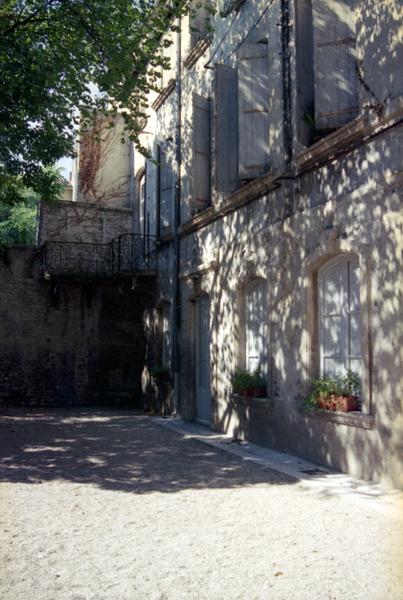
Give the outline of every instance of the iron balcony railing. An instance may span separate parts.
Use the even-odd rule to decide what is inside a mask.
[[[157,270],[156,241],[155,236],[135,234],[123,234],[106,244],[102,243],[68,242],[60,241],[48,241],[42,247],[42,270],[46,276],[78,278],[103,278],[123,274],[149,273]]]

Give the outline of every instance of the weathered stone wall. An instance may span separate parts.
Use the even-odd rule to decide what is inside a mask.
[[[118,117],[113,121],[104,117],[99,117],[93,128],[84,134],[79,142],[78,155],[78,169],[76,199],[81,202],[86,202],[113,207],[129,207],[131,203],[130,192],[130,178],[131,174],[130,163],[130,142],[124,132],[124,125],[123,118]]]
[[[37,248],[16,247],[9,250],[5,257],[0,258],[0,403],[65,406],[91,402],[128,402],[133,406],[141,404],[141,375],[148,348],[145,318],[147,307],[154,303],[152,281],[147,279],[147,284],[123,282],[107,286],[88,283],[48,283],[41,278],[39,252]]]
[[[297,184],[283,182],[280,188],[184,238],[182,244],[182,272],[191,274],[183,279],[181,298],[181,376],[181,412],[187,419],[195,418],[194,298],[205,292],[210,296],[212,426],[272,447],[298,454],[314,461],[369,479],[383,480],[403,488],[402,445],[403,434],[402,375],[402,356],[403,332],[401,320],[403,227],[401,181],[398,177],[403,131],[401,126],[341,158],[301,177]],[[299,410],[299,403],[308,393],[310,380],[316,373],[318,351],[312,329],[318,316],[315,310],[315,274],[320,265],[341,253],[353,253],[359,257],[361,271],[362,347],[364,362],[363,393],[369,418],[360,413],[353,418],[309,417]],[[267,281],[269,410],[262,411],[259,402],[250,401],[246,411],[233,403],[231,377],[238,365],[240,330],[242,323],[238,300],[242,284],[252,277],[262,277]],[[368,180],[367,164],[371,164],[371,176]],[[388,169],[383,161],[388,155]]]
[[[40,208],[39,231],[39,244],[49,241],[62,241],[96,243],[106,243],[121,234],[132,232],[132,210],[127,208],[112,208],[89,203],[62,201],[53,207],[42,203]]]

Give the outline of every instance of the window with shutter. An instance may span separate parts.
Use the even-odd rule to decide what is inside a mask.
[[[267,40],[260,43],[244,43],[238,51],[238,65],[239,99],[238,107],[239,115],[239,179],[254,179],[269,169],[269,88],[268,47]]]
[[[139,220],[140,234],[144,234],[146,230],[146,221],[145,217],[146,213],[146,205],[145,201],[146,197],[146,173],[144,172],[139,181],[138,193],[139,199]]]
[[[144,234],[156,235],[156,201],[157,169],[155,161],[148,159],[146,162],[146,179],[145,192],[144,215]]]
[[[203,210],[209,206],[211,201],[211,119],[210,100],[195,94],[193,96],[193,133],[192,182],[192,207],[194,213]]]
[[[354,10],[356,0],[312,0],[313,20],[314,50],[315,125],[316,129],[323,130],[339,128],[358,115],[358,82],[357,75],[355,17]]]
[[[245,295],[245,365],[246,369],[253,372],[257,370],[265,372],[266,368],[266,287],[264,281],[258,280],[246,286]]]
[[[343,374],[350,369],[360,374],[362,367],[361,333],[361,314],[359,284],[359,266],[358,259],[349,255],[335,259],[319,271],[319,313],[320,357],[321,375],[330,377]]]
[[[195,5],[190,16],[190,28],[191,48],[193,48],[199,41],[204,39],[208,36],[210,27],[210,13],[208,9],[208,2],[205,0],[199,0],[193,4]]]
[[[214,122],[215,156],[215,187],[219,192],[229,193],[235,190],[238,186],[238,78],[237,71],[225,65],[219,64],[215,64],[214,93]]]
[[[158,173],[158,186],[159,218],[159,234],[163,235],[172,229],[173,221],[174,197],[175,192],[172,149],[167,146],[160,146],[159,150]]]

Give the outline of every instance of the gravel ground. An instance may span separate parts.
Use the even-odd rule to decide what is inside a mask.
[[[0,471],[0,599],[5,600],[285,600],[386,600],[403,599],[403,522],[335,496],[304,490],[293,480],[155,425],[153,419],[127,412],[49,411],[24,414],[14,410],[0,417],[0,449],[2,460]]]

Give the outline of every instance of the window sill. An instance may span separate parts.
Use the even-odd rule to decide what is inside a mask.
[[[152,105],[152,108],[156,111],[160,110],[159,109],[164,103],[171,94],[175,88],[176,87],[176,83],[175,79],[171,79],[167,85],[154,101]]]
[[[184,66],[188,69],[192,68],[210,45],[212,41],[211,36],[207,36],[197,42],[191,50],[189,54],[184,61]]]
[[[244,396],[240,394],[232,393],[232,401],[235,406],[240,406],[248,408],[252,408],[258,410],[266,412],[271,412],[274,405],[274,402],[272,398],[264,397],[252,397]]]
[[[341,424],[353,427],[356,427],[369,430],[374,428],[374,416],[356,411],[349,412],[347,413],[335,411],[330,411],[318,409],[307,413],[307,417],[317,419],[337,424]]]

